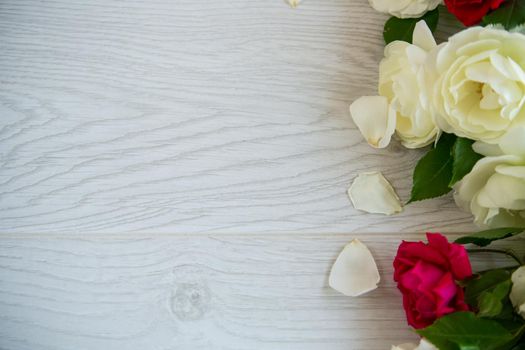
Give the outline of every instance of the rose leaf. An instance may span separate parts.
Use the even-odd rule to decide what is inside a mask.
[[[514,346],[512,349],[513,350],[525,350],[525,337],[523,338],[516,344]]]
[[[509,271],[502,269],[496,269],[494,270],[490,270],[471,279],[467,283],[465,289],[465,301],[470,305],[474,306],[478,305],[478,301],[484,292],[490,292],[494,290],[498,285],[505,282],[510,281],[511,275]]]
[[[508,297],[510,290],[512,284],[510,280],[507,280],[498,284],[490,291],[485,291],[480,295],[479,299],[478,308],[479,308],[478,315],[480,317],[496,317],[500,315],[503,311],[504,303]]]
[[[510,289],[512,285],[511,278],[511,272],[506,269],[497,269],[485,272],[467,281],[465,285],[465,299],[468,304],[478,310],[478,317],[494,318],[501,322],[503,326],[513,333],[521,327],[521,323],[515,323],[514,309],[509,298]]]
[[[474,151],[472,147],[473,141],[469,139],[465,138],[458,137],[456,140],[452,149],[453,167],[452,178],[448,187],[452,187],[455,183],[459,181],[466,175],[470,172],[478,160],[479,160],[483,157]]]
[[[525,231],[525,228],[499,228],[495,229],[491,229],[483,231],[478,232],[470,235],[461,237],[455,240],[455,243],[462,244],[467,244],[471,243],[483,247],[489,245],[491,242],[511,237],[519,234]]]
[[[522,0],[510,0],[503,4],[501,7],[487,15],[483,19],[483,25],[494,24],[498,24],[503,25],[505,29],[510,30],[520,25],[525,24],[525,2]]]
[[[422,157],[416,166],[413,175],[413,185],[410,199],[408,203],[412,202],[441,196],[451,191],[450,184],[453,174],[453,159],[451,155],[452,149],[456,139],[455,135],[443,133],[435,148],[431,149],[427,154]]]
[[[383,35],[386,44],[390,43],[397,40],[405,41],[411,43],[412,43],[412,39],[414,30],[416,25],[420,20],[424,20],[433,33],[437,26],[439,19],[439,12],[437,8],[435,10],[427,12],[425,15],[419,18],[413,18],[401,19],[396,17],[392,17],[385,23]]]
[[[441,350],[474,350],[497,349],[511,342],[514,338],[513,334],[502,326],[499,322],[492,320],[477,318],[472,312],[456,312],[442,317],[426,328],[417,330],[417,333],[428,340]]]

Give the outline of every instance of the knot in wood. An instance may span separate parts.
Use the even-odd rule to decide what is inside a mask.
[[[179,320],[184,321],[199,320],[208,312],[210,304],[210,291],[206,285],[199,283],[183,283],[178,285],[176,290],[172,296],[171,301],[171,310]]]

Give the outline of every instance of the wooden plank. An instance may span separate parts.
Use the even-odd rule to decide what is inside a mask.
[[[460,231],[472,229],[469,216],[457,210],[450,197],[419,203],[393,218],[364,214],[353,209],[344,193],[357,172],[381,169],[406,200],[410,189],[410,171],[420,154],[394,144],[388,150],[373,151],[363,141],[348,116],[348,104],[359,95],[374,93],[382,48],[381,29],[386,17],[372,11],[365,0],[306,1],[294,12],[280,1],[264,2],[233,0],[196,1],[134,0],[3,0],[0,4],[0,233],[0,337],[0,350],[75,349],[382,349],[414,338],[405,324],[399,295],[390,280],[392,259],[400,238],[418,239],[421,235],[377,233],[434,230]],[[377,291],[357,299],[341,296],[327,287],[327,273],[339,251],[355,235],[331,233],[353,232],[369,244],[379,263],[384,281]],[[444,37],[455,28],[447,17],[437,36]]]
[[[374,94],[383,44],[381,34],[385,16],[372,11],[366,0],[306,1],[295,11],[281,1],[218,0],[214,1],[24,0],[4,0],[0,5],[0,113],[0,232],[23,233],[95,233],[118,234],[125,232],[171,233],[211,232],[215,233],[356,232],[422,231],[428,228],[452,231],[472,229],[470,216],[457,210],[450,196],[409,206],[404,213],[390,219],[353,210],[345,192],[358,172],[381,169],[406,201],[411,185],[411,171],[421,153],[407,150],[396,144],[386,150],[376,151],[367,146],[349,118],[348,104],[361,94]],[[452,29],[447,24],[441,28],[440,37]]]
[[[15,237],[0,239],[0,348],[5,350],[74,349],[307,349],[331,350],[340,349],[389,349],[390,345],[413,340],[414,335],[405,324],[400,295],[392,283],[392,260],[401,238],[416,240],[422,239],[422,235],[370,234],[357,235],[371,248],[381,271],[382,281],[379,289],[359,298],[345,297],[327,287],[328,272],[339,250],[356,235],[328,235],[322,234],[269,236],[252,234],[240,235],[183,235],[155,237],[128,237],[109,238],[87,234],[84,238],[71,239],[66,237],[20,239]],[[503,263],[494,256],[477,255],[475,267],[480,268]]]

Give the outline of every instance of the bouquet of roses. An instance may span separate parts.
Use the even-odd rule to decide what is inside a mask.
[[[394,135],[406,148],[429,148],[414,169],[410,203],[447,194],[453,190],[456,203],[473,214],[475,223],[486,230],[460,238],[451,244],[442,234],[427,233],[427,242],[401,242],[394,263],[394,278],[402,295],[408,323],[421,337],[421,343],[396,345],[391,350],[525,350],[525,260],[511,251],[491,248],[465,249],[465,243],[485,247],[493,242],[516,236],[525,231],[525,0],[444,0],[447,10],[467,27],[438,46],[431,32],[438,26],[440,0],[368,0],[375,10],[393,15],[385,24],[383,36],[387,45],[379,69],[378,96],[362,96],[349,107],[352,118],[368,143],[375,148],[386,148]],[[329,286],[346,295],[357,296],[377,288],[380,276],[371,252],[358,240],[353,240],[340,253],[330,272]],[[403,210],[396,192],[380,172],[359,174],[349,190],[350,199],[357,209],[390,215]],[[468,255],[487,252],[504,254],[513,259],[513,264],[474,273]],[[295,7],[300,0],[287,0]]]
[[[359,97],[350,107],[352,118],[369,144],[377,148],[386,148],[394,135],[406,148],[420,148],[430,146],[415,168],[413,175],[413,186],[409,203],[443,195],[454,189],[456,204],[473,214],[475,223],[482,227],[525,227],[525,26],[525,0],[445,0],[446,7],[466,25],[481,23],[485,25],[467,28],[449,38],[447,42],[437,45],[431,31],[438,23],[438,0],[369,0],[374,8],[395,15],[385,23],[384,35],[386,43],[385,56],[379,66],[378,96]],[[369,190],[361,196],[355,188],[349,193],[356,208],[390,214],[400,211],[397,196],[383,181],[375,181],[384,185],[384,190],[376,190],[376,198],[372,198]],[[390,210],[367,208],[371,199],[376,203],[389,203]]]
[[[430,349],[455,350],[512,350],[525,349],[525,268],[523,259],[510,251],[482,248],[468,251],[506,253],[516,262],[509,266],[473,273],[468,253],[463,244],[472,244],[484,247],[495,241],[519,235],[525,228],[525,0],[445,0],[446,9],[468,27],[438,45],[432,34],[438,24],[440,0],[370,0],[370,4],[377,10],[394,16],[386,22],[383,35],[387,45],[379,69],[378,96],[362,96],[351,105],[350,110],[353,120],[369,144],[377,149],[387,147],[394,135],[407,148],[429,148],[414,169],[410,203],[443,195],[453,190],[457,205],[473,214],[474,222],[485,230],[450,243],[440,234],[427,234],[428,242],[402,242],[394,262],[394,278],[401,292],[408,322],[423,339],[419,345],[405,344],[392,348],[397,350]],[[349,295],[356,295],[374,288],[379,280],[370,252],[358,241],[348,245],[333,266],[329,285]],[[403,209],[394,190],[379,172],[358,175],[348,193],[355,207],[362,210],[391,215]],[[373,271],[366,278],[360,273],[353,274],[352,268],[342,269],[345,250],[354,254],[348,261],[362,255],[360,271]],[[347,280],[338,279],[344,270]]]

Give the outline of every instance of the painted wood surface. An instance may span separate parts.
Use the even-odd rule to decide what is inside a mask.
[[[88,236],[81,238],[55,237],[24,239],[14,236],[0,240],[0,348],[23,350],[51,349],[56,350],[85,349],[204,349],[253,349],[388,350],[389,346],[416,339],[405,323],[400,294],[393,286],[391,264],[400,238],[419,240],[422,235],[377,234],[369,233],[360,235],[295,234],[291,235],[198,235],[123,237]],[[346,297],[330,289],[327,282],[330,267],[344,245],[356,236],[365,242],[375,256],[382,276],[380,288],[364,296],[356,298]],[[475,268],[506,264],[492,255],[480,255],[475,257]]]
[[[215,233],[350,232],[414,232],[428,229],[454,231],[471,229],[470,216],[458,210],[449,196],[408,206],[403,214],[390,218],[362,213],[353,209],[345,192],[359,171],[382,170],[404,200],[408,200],[412,168],[421,154],[394,144],[388,149],[377,151],[365,144],[349,117],[348,106],[357,96],[374,93],[383,46],[382,27],[386,17],[373,11],[366,0],[307,1],[294,11],[280,1],[111,0],[69,1],[3,0],[0,4],[0,114],[0,232],[21,233],[120,233],[124,232],[173,233],[211,232]],[[440,35],[450,31],[446,17]]]
[[[388,349],[390,345],[415,339],[404,322],[399,295],[390,280],[391,262],[400,238],[420,239],[422,230],[464,231],[473,229],[470,217],[457,209],[450,196],[409,206],[399,215],[391,218],[354,211],[345,192],[359,171],[382,170],[405,201],[411,187],[411,171],[421,152],[405,150],[395,143],[380,152],[367,146],[349,118],[348,106],[357,96],[375,93],[377,70],[383,47],[381,32],[386,16],[374,12],[365,0],[308,0],[292,11],[282,1],[98,0],[1,0],[0,11],[0,350],[132,349]],[[344,244],[357,236],[367,243],[377,259],[384,279],[379,289],[357,300],[340,295],[327,287],[328,270]],[[438,37],[455,30],[446,15]]]

